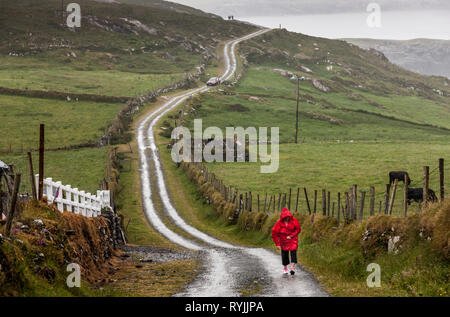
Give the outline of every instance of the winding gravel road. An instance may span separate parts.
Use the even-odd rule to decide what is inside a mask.
[[[299,266],[295,276],[283,276],[280,256],[274,252],[261,248],[250,248],[233,245],[210,236],[186,223],[180,216],[171,201],[165,180],[154,136],[154,128],[161,117],[191,96],[208,91],[211,87],[203,86],[196,89],[185,92],[173,97],[142,120],[139,124],[137,132],[137,139],[140,157],[140,168],[141,186],[144,212],[149,222],[155,229],[169,240],[185,248],[201,252],[204,268],[197,278],[176,296],[197,297],[226,297],[241,296],[247,294],[254,296],[327,296],[313,276]],[[237,66],[237,61],[235,55],[235,47],[240,42],[260,35],[270,30],[264,29],[241,38],[229,41],[224,48],[225,72],[221,77],[222,81],[230,79],[235,73]],[[183,230],[185,234],[179,234],[170,229],[160,217],[166,215],[173,225]]]

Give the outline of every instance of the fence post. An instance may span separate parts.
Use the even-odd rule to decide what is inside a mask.
[[[248,211],[248,196],[246,191],[245,196],[244,207],[243,207],[245,211]]]
[[[304,192],[307,205],[309,215],[311,215],[311,210],[308,197],[307,192],[307,190],[304,186]]]
[[[355,183],[353,186],[353,207],[352,205],[353,212],[352,210],[353,219],[356,220],[357,218],[357,186]]]
[[[275,209],[276,197],[277,196],[273,195],[273,212],[275,215]]]
[[[349,192],[345,192],[346,205],[345,212],[346,218],[350,218],[350,194]]]
[[[267,191],[265,194],[264,207],[264,211],[265,213],[267,209],[266,209],[267,195]],[[270,202],[269,205],[270,207]]]
[[[80,211],[81,215],[86,216],[86,208],[85,201],[86,203],[85,195],[85,191],[81,191],[79,192],[80,204]]]
[[[329,218],[330,214],[330,208],[331,196],[330,198],[331,194],[328,190],[327,197],[327,215]]]
[[[72,192],[72,190],[71,185],[66,185],[65,188],[66,186],[65,192],[66,196],[64,200],[65,201],[67,206],[66,209],[69,212],[73,212]],[[99,190],[98,192],[100,192]]]
[[[372,216],[374,215],[375,201],[375,190],[374,186],[371,186],[370,189],[370,216]]]
[[[73,188],[73,199],[72,197],[74,204],[74,208],[72,209],[75,214],[79,214],[80,212],[80,204],[79,199],[78,188]]]
[[[28,159],[28,163],[30,175],[30,179],[32,194],[33,200],[36,199],[37,199],[36,186],[35,180],[34,173],[33,165],[31,152],[27,152]]]
[[[317,190],[314,190],[314,203],[313,212],[316,213],[317,199]]]
[[[337,216],[338,226],[340,222],[340,213],[341,207],[340,209],[341,203],[341,196],[340,192],[338,192],[337,199]]]
[[[322,215],[325,216],[326,216],[326,190],[324,189],[322,189]]]
[[[444,199],[445,194],[444,179],[444,158],[440,158],[439,161],[439,170],[440,188],[440,200],[443,201]]]
[[[366,192],[364,191],[360,191],[361,193],[361,197],[359,213],[359,220],[362,221],[363,219],[364,205]]]
[[[389,203],[388,214],[391,216],[394,203],[395,196],[398,183],[398,179],[395,179],[393,188],[390,201]]]
[[[429,166],[424,166],[424,178],[423,195],[423,201],[424,205],[422,206],[426,206],[426,205],[428,201],[429,183]]]
[[[5,235],[8,237],[10,234],[11,227],[16,207],[17,197],[19,189],[21,179],[21,175],[20,173],[15,175],[12,195],[9,200],[8,204],[8,208],[7,212],[8,212],[7,216],[7,220],[5,230]]]
[[[391,184],[386,184],[385,197],[384,195],[385,203],[385,214],[388,214],[389,204],[389,200],[390,190]]]
[[[257,211],[260,212],[260,197],[258,193],[257,196]]]

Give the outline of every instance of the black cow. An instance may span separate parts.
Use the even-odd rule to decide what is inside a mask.
[[[416,202],[422,202],[423,200],[423,188],[408,188],[407,198],[408,204],[408,205],[412,203],[411,202],[412,200]],[[432,189],[428,189],[428,200],[434,202],[438,200],[436,195],[434,191]]]
[[[395,179],[397,179],[399,183],[400,181],[404,182],[405,176],[406,174],[408,181],[408,186],[411,182],[411,180],[407,172],[401,171],[393,171],[389,172],[389,184],[390,184],[394,183]]]

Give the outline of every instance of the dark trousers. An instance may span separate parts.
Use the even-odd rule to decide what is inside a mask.
[[[297,263],[297,250],[291,251],[286,251],[282,250],[281,253],[282,260],[282,264],[283,266],[287,266],[290,263]],[[289,254],[290,256],[290,261],[289,258]]]

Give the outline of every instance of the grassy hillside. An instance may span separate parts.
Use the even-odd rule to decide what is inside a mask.
[[[68,29],[60,12],[60,1],[55,0],[40,2],[27,0],[20,3],[1,0],[0,20],[1,24],[0,37],[7,40],[0,43],[0,72],[2,79],[0,85],[25,89],[59,90],[101,94],[131,96],[153,90],[183,76],[185,72],[192,72],[196,66],[206,62],[215,55],[215,48],[221,40],[248,33],[255,28],[238,22],[229,22],[206,15],[195,15],[166,8],[110,3],[102,3],[86,0],[79,1],[82,16],[81,28]]]

